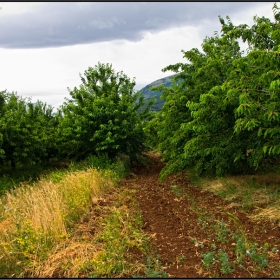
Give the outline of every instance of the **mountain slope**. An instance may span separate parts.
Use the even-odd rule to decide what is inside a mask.
[[[159,79],[149,84],[140,90],[144,95],[145,96],[145,100],[149,101],[152,97],[155,97],[156,99],[156,103],[151,106],[151,110],[156,111],[160,111],[165,101],[160,98],[160,97],[162,94],[162,92],[158,91],[151,91],[150,88],[153,87],[163,84],[165,87],[169,87],[171,84],[171,78],[175,75],[171,75],[164,78]]]

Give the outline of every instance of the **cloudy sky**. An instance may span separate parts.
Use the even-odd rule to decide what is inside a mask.
[[[79,73],[83,74],[88,67],[94,67],[98,62],[105,63],[110,63],[117,72],[122,71],[131,78],[136,77],[136,91],[149,83],[174,73],[170,72],[163,73],[161,69],[169,65],[179,62],[185,62],[181,50],[188,50],[194,47],[200,48],[205,36],[212,36],[215,31],[220,31],[219,15],[225,18],[228,14],[235,25],[243,23],[252,24],[254,15],[267,17],[273,19],[272,2],[127,2],[82,2],[19,3],[0,2],[0,68],[0,90],[16,91],[20,95],[24,97],[31,97],[34,102],[39,99],[57,108],[69,95],[67,87],[71,89],[81,84]]]

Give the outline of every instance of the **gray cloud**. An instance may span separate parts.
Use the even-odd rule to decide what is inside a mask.
[[[54,47],[107,41],[124,39],[131,41],[136,41],[140,40],[146,32],[158,32],[165,29],[184,26],[186,25],[197,26],[203,21],[215,21],[219,27],[218,19],[218,15],[224,17],[228,15],[230,16],[257,5],[262,5],[267,3],[237,2],[147,2],[142,3],[138,2],[84,2],[80,3],[70,2],[66,3],[60,2],[52,2],[43,4],[34,9],[22,14],[2,15],[0,10],[0,47],[5,48],[35,48]],[[213,35],[213,29],[208,32]],[[207,29],[203,33],[207,34]]]

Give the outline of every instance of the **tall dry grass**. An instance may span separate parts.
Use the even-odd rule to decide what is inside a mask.
[[[114,173],[108,170],[103,172],[102,174],[95,169],[89,169],[85,171],[78,171],[66,174],[60,182],[54,183],[49,179],[43,179],[32,185],[23,185],[15,190],[9,192],[4,195],[0,201],[0,277],[22,277],[23,267],[32,266],[32,262],[37,262],[47,257],[48,253],[53,249],[54,245],[69,236],[69,230],[74,223],[83,215],[88,212],[93,200],[100,196],[113,185]]]
[[[280,209],[279,205],[280,201],[280,175],[276,173],[271,173],[267,174],[246,175],[226,176],[223,178],[200,178],[198,184],[202,188],[210,191],[220,196],[230,203],[229,206],[233,205],[241,208],[245,210],[249,213],[249,216],[255,219],[260,219],[264,218],[276,222],[280,225]]]

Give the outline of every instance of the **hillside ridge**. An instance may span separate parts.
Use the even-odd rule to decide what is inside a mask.
[[[169,87],[171,84],[171,79],[177,74],[173,75],[175,74],[158,79],[147,85],[140,90],[144,95],[145,96],[145,100],[149,101],[152,97],[155,97],[156,99],[156,103],[151,106],[151,110],[156,111],[160,111],[165,101],[160,98],[160,97],[162,94],[162,92],[158,91],[153,91],[149,89],[152,87],[158,86],[162,84],[166,87]]]

